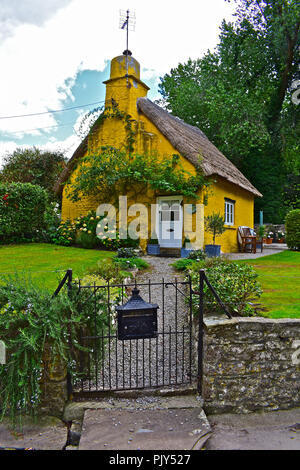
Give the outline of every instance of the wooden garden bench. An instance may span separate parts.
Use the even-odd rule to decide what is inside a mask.
[[[254,230],[249,227],[245,226],[239,226],[238,228],[238,232],[237,232],[239,248],[241,252],[247,252],[256,253],[256,240],[257,242],[256,236]]]

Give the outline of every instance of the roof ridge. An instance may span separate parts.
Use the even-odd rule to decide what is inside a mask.
[[[188,124],[172,115],[158,105],[147,98],[142,97],[137,99],[137,105],[138,111],[142,112],[158,129],[167,138],[180,154],[187,158],[194,166],[199,166],[199,156],[202,157],[200,164],[203,171],[206,176],[216,174],[252,193],[257,196],[263,196],[238,169],[207,137],[198,127]]]

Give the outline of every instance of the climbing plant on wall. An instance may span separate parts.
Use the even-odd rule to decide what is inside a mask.
[[[93,147],[93,140],[96,138],[98,130],[101,125],[105,120],[114,118],[119,120],[123,122],[126,135],[125,146],[124,144],[125,149],[128,153],[132,153],[134,149],[135,136],[136,132],[134,128],[134,121],[130,115],[125,112],[120,110],[117,105],[113,106],[99,107],[87,113],[83,118],[79,127],[79,134],[81,138],[88,136],[89,140],[89,147]]]
[[[191,199],[198,199],[199,189],[209,186],[209,182],[204,176],[200,167],[196,171],[195,175],[191,174],[182,167],[179,155],[161,157],[153,154],[132,154],[128,156],[125,150],[121,150],[108,146],[102,146],[99,152],[93,152],[82,159],[74,180],[67,187],[67,196],[73,201],[78,201],[83,196],[96,196],[99,202],[117,201],[119,194],[133,193],[137,196],[144,193],[147,188],[168,193],[178,193]]]

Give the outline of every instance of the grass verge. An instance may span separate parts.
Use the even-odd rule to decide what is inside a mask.
[[[54,292],[65,271],[70,268],[73,270],[73,277],[80,277],[92,266],[102,259],[113,257],[116,253],[109,251],[94,250],[79,248],[59,246],[51,244],[35,243],[30,244],[21,244],[0,246],[0,276],[7,274],[24,273],[29,274],[34,284],[40,287],[49,289]]]

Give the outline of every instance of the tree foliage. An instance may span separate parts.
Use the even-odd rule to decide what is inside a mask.
[[[210,215],[205,217],[205,226],[206,230],[213,234],[213,243],[215,246],[215,239],[217,235],[220,235],[225,232],[225,225],[224,227],[225,221],[223,217],[222,217],[220,213],[213,213]]]
[[[299,60],[299,45],[300,5],[296,0],[237,0],[236,18],[234,23],[222,22],[218,46],[214,52],[208,51],[201,59],[191,60],[173,69],[161,79],[160,89],[166,106],[171,112],[189,123],[202,129],[210,140],[236,165],[263,194],[264,198],[256,202],[256,213],[263,209],[266,218],[274,223],[281,221],[284,215],[281,211],[284,185],[288,174],[296,174],[300,168],[299,145],[300,132],[299,119],[300,107],[292,102],[292,86],[297,77]]]
[[[48,194],[53,197],[53,188],[60,174],[66,165],[66,159],[62,152],[57,152],[43,151],[35,147],[26,149],[17,148],[13,153],[5,155],[3,158],[3,167],[0,173],[0,180],[3,182],[14,182],[29,183],[40,186],[48,191]]]

